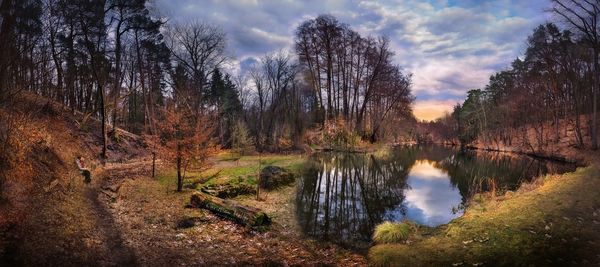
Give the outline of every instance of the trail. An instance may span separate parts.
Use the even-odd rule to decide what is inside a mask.
[[[99,231],[102,235],[106,246],[109,251],[108,258],[104,259],[98,265],[107,266],[137,266],[138,262],[134,250],[125,244],[124,239],[119,227],[110,211],[109,203],[116,201],[121,184],[130,177],[139,174],[142,168],[142,164],[149,165],[144,161],[132,161],[132,162],[117,164],[110,164],[106,165],[98,176],[98,183],[94,186],[88,187],[85,191],[85,196],[89,201],[92,211],[95,216],[96,223]]]

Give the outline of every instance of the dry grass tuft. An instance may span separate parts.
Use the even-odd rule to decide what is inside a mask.
[[[411,230],[410,224],[403,222],[399,223],[395,223],[387,221],[376,227],[373,235],[373,239],[376,243],[380,244],[391,243],[398,243],[408,240]]]

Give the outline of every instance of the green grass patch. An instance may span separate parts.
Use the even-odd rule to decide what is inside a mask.
[[[262,168],[269,165],[277,166],[289,169],[293,172],[298,173],[302,168],[305,162],[305,157],[299,154],[281,155],[277,154],[244,156],[237,158],[234,152],[223,152],[215,156],[216,162],[210,169],[201,172],[187,171],[184,183],[199,182],[200,186],[207,186],[227,184],[235,185],[242,184],[253,186],[257,184],[257,177],[260,171],[259,167]],[[176,184],[176,171],[172,169],[168,169],[158,174],[157,179],[161,185],[170,186]]]
[[[305,160],[301,155],[265,155],[261,156],[243,156],[232,165],[220,166],[220,164],[216,164],[212,169],[219,169],[219,174],[213,182],[228,182],[231,178],[244,177],[254,177],[254,180],[259,173],[261,168],[271,165],[287,168],[294,172],[299,171],[303,165]]]

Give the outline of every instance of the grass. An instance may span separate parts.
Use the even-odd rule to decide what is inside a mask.
[[[376,227],[373,235],[373,239],[376,243],[380,244],[391,243],[399,243],[408,239],[411,231],[410,227],[411,226],[404,222],[396,223],[387,221],[381,224]]]
[[[304,155],[298,154],[294,154],[284,155],[276,154],[240,156],[232,152],[226,151],[218,154],[214,158],[214,163],[209,169],[200,172],[194,171],[188,171],[186,174],[186,182],[197,181],[201,181],[201,185],[232,184],[246,184],[254,186],[258,183],[256,178],[260,168],[271,165],[287,168],[296,173],[300,171],[305,161]],[[159,183],[165,186],[176,185],[176,170],[172,169],[168,169],[157,174],[157,179]]]
[[[599,164],[579,169],[573,173],[545,177],[538,188],[508,193],[495,199],[488,197],[470,204],[463,217],[454,220],[448,224],[432,229],[430,233],[410,244],[382,244],[372,247],[369,252],[369,262],[375,266],[460,266],[479,265],[508,266],[589,265],[600,260],[598,253],[600,244],[596,243],[600,238],[598,231],[600,223],[600,178]]]

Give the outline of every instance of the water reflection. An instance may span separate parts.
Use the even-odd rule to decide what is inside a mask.
[[[549,172],[556,172],[560,173],[574,170],[575,165],[544,161],[529,157],[505,154],[462,151],[437,146],[419,147],[414,146],[394,149],[385,155],[372,155],[341,153],[323,153],[315,155],[308,165],[301,180],[296,201],[299,224],[305,233],[318,238],[331,240],[341,244],[359,248],[368,246],[373,228],[384,220],[400,221],[406,218],[425,225],[434,226],[446,223],[462,214],[462,207],[470,195],[480,190],[488,190],[488,184],[480,182],[487,178],[494,178],[498,186],[505,189],[514,189],[522,182]]]
[[[437,169],[432,161],[420,160],[415,163],[408,175],[408,183],[410,190],[405,190],[405,197],[406,213],[393,217],[397,221],[402,220],[405,216],[416,222],[425,225],[434,226],[445,223],[461,215],[463,211],[459,208],[462,202],[462,198],[458,189],[454,187],[447,175],[442,169]]]

